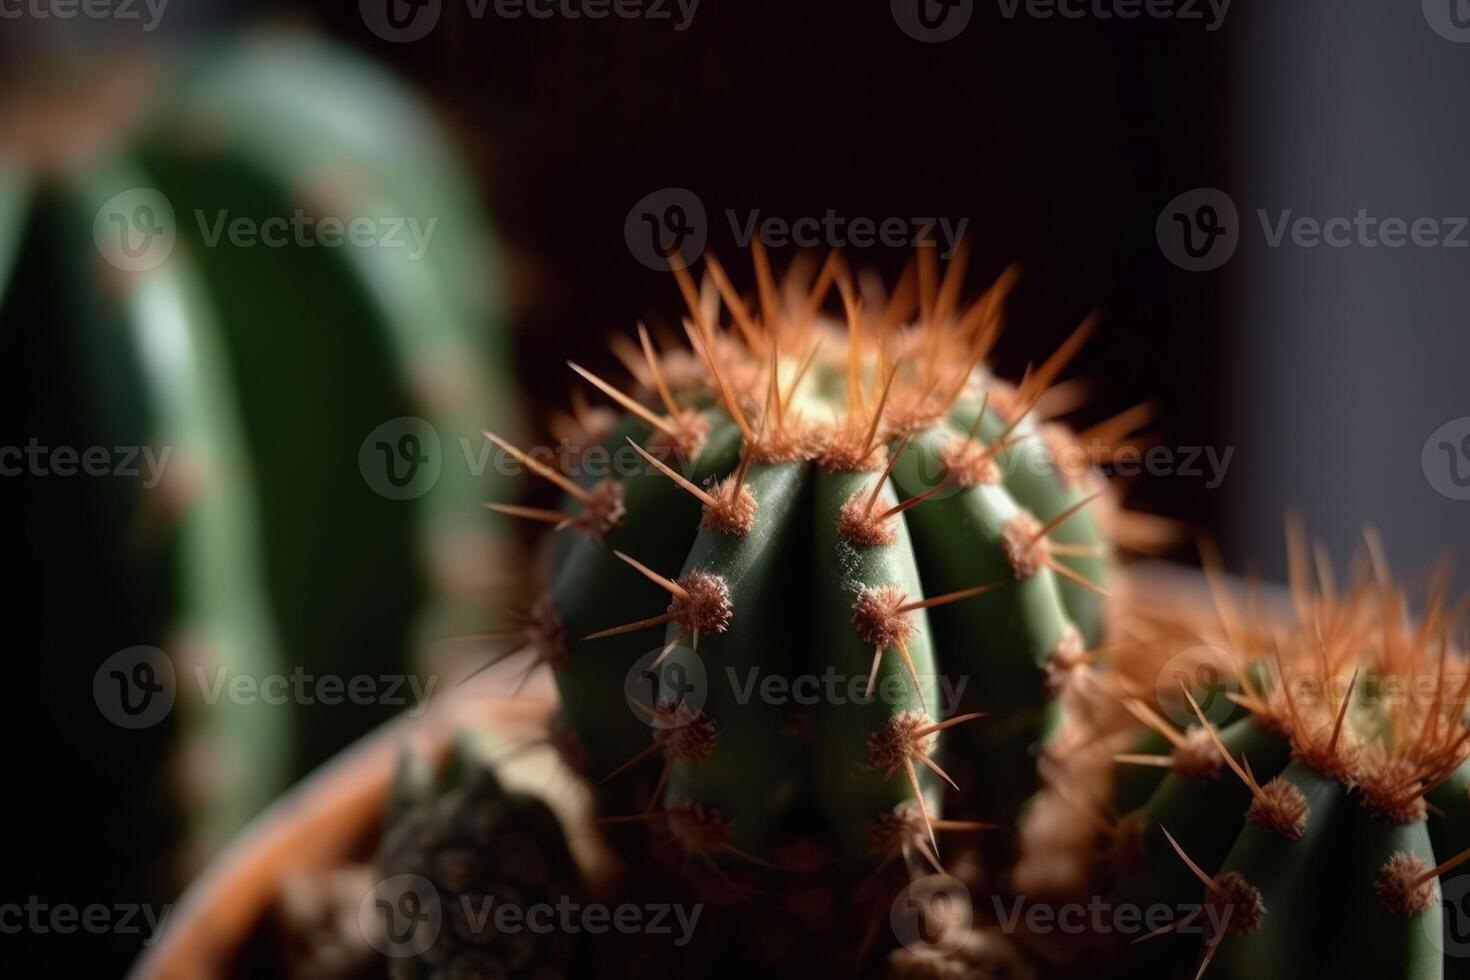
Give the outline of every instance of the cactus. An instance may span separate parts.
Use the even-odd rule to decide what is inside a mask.
[[[184,873],[292,782],[403,704],[350,702],[347,678],[417,673],[425,642],[461,622],[481,621],[494,578],[498,518],[475,506],[494,484],[462,466],[456,442],[487,422],[513,426],[512,403],[497,380],[500,306],[495,259],[465,179],[424,108],[385,76],[333,47],[303,38],[263,36],[204,50],[150,74],[130,65],[101,83],[166,78],[127,112],[107,102],[109,119],[83,118],[80,149],[54,139],[74,109],[39,113],[50,125],[12,129],[0,168],[0,343],[6,363],[27,366],[1,396],[5,565],[13,583],[4,606],[17,631],[16,687],[36,691],[10,719],[12,741],[34,741],[34,731],[72,731],[27,753],[28,779],[76,772],[76,803],[26,838],[22,865],[49,853],[32,892],[84,881],[98,900],[108,897],[98,865],[118,871],[118,901],[171,891]],[[206,242],[205,231],[217,220],[291,218],[297,206],[316,216],[436,219],[431,247],[416,259],[404,249]],[[373,429],[398,416],[421,416],[442,438],[442,470],[431,490],[409,500],[386,499],[363,478],[358,452]],[[165,651],[175,680],[175,708],[137,731],[119,728],[94,699],[94,679],[112,653],[140,645]],[[116,263],[114,217],[156,225],[159,210],[110,212],[118,195],[143,187],[171,202],[177,239],[152,269]],[[237,677],[261,683],[296,673],[345,680],[338,705],[241,700],[229,692]],[[9,454],[32,443],[81,455],[94,446],[133,471],[100,476],[38,471]],[[118,801],[101,828],[86,801]],[[80,856],[79,840],[91,841],[106,859]]]
[[[1346,588],[1338,589],[1324,561],[1313,584],[1300,532],[1292,532],[1290,610],[1281,629],[1271,629],[1258,599],[1245,608],[1213,572],[1219,623],[1161,629],[1158,617],[1119,642],[1106,685],[1137,723],[1086,737],[1118,753],[1110,808],[1116,815],[1106,861],[1116,903],[1165,904],[1179,911],[1174,922],[1133,950],[1149,970],[1171,975],[1186,969],[1217,978],[1326,975],[1419,978],[1467,973],[1459,938],[1442,934],[1440,887],[1452,884],[1462,894],[1470,845],[1469,762],[1463,707],[1468,662],[1451,643],[1456,613],[1446,604],[1443,583],[1431,591],[1419,621],[1406,616],[1407,595],[1391,583],[1376,543],[1370,537],[1370,563]]]
[[[571,368],[627,413],[618,420],[582,408],[583,442],[624,463],[615,475],[562,473],[491,433],[497,445],[566,493],[560,509],[493,504],[496,509],[554,526],[551,585],[511,634],[553,671],[563,706],[556,738],[575,768],[597,781],[608,821],[661,823],[685,850],[720,873],[746,859],[764,863],[815,837],[841,868],[866,871],[902,856],[939,865],[938,833],[983,825],[941,816],[941,799],[949,812],[1005,818],[1028,791],[1031,747],[1045,731],[1049,676],[1063,678],[1099,635],[1108,550],[1091,469],[1055,465],[1070,437],[1060,426],[1040,421],[1036,407],[1093,326],[1090,320],[1016,387],[997,381],[982,365],[1000,330],[1010,272],[972,305],[959,304],[964,261],[940,269],[931,249],[923,249],[890,296],[856,293],[836,255],[818,270],[799,265],[779,285],[758,242],[752,246],[760,302],[749,310],[713,256],[701,288],[686,268],[674,270],[688,309],[688,349],[657,348],[647,329],[618,349],[640,388],[628,394],[576,363]],[[802,676],[837,678],[807,715],[761,695],[762,682]],[[969,679],[961,704],[943,704],[944,680]],[[835,323],[821,312],[834,284],[845,315]]]

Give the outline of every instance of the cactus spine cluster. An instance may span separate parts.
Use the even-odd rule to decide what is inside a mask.
[[[1441,895],[1464,895],[1470,846],[1469,736],[1462,717],[1470,666],[1451,642],[1455,615],[1439,588],[1430,593],[1422,618],[1410,619],[1405,594],[1391,583],[1375,543],[1362,573],[1340,590],[1320,556],[1314,583],[1300,534],[1293,531],[1290,611],[1278,629],[1258,604],[1245,605],[1213,574],[1219,622],[1166,625],[1167,617],[1136,609],[1098,685],[1098,719],[1120,705],[1134,725],[1081,727],[1084,738],[1058,751],[1086,754],[1088,742],[1120,764],[1102,821],[1111,823],[1105,868],[1116,903],[1170,906],[1178,915],[1130,952],[1152,972],[1231,978],[1316,975],[1414,979],[1466,974],[1461,938],[1443,932]]]
[[[557,527],[550,586],[516,633],[553,672],[563,702],[559,743],[625,819],[662,823],[688,854],[772,860],[788,836],[825,838],[836,864],[859,870],[903,855],[939,865],[938,832],[981,825],[942,814],[999,815],[1014,808],[1030,783],[1028,750],[1043,732],[1049,687],[1079,665],[1099,634],[1108,552],[1092,469],[1059,465],[1072,436],[1038,417],[1037,406],[1092,327],[1089,321],[1015,387],[996,380],[983,365],[1000,331],[1010,273],[971,305],[960,303],[963,260],[942,270],[926,248],[891,293],[855,289],[835,256],[819,269],[802,266],[778,282],[757,242],[753,245],[758,298],[750,309],[711,256],[701,286],[684,268],[675,272],[686,302],[688,349],[666,343],[661,354],[645,329],[623,352],[638,389],[629,394],[574,363],[573,369],[626,412],[620,419],[583,409],[581,441],[639,461],[632,475],[564,474],[493,436],[498,445],[567,493],[560,510],[491,505]],[[761,694],[761,679],[806,676],[856,679],[857,697],[823,696],[807,712]],[[968,680],[961,703],[943,703],[944,679]],[[834,286],[843,316],[823,312]]]

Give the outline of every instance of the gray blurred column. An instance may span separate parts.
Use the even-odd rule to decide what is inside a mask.
[[[1470,76],[1470,0],[1408,0],[1293,0],[1287,3],[1238,4],[1230,10],[1232,118],[1226,121],[1236,177],[1227,188],[1242,221],[1239,249],[1225,270],[1230,286],[1227,428],[1236,450],[1225,532],[1230,554],[1260,559],[1269,573],[1282,569],[1282,515],[1296,506],[1342,564],[1368,521],[1382,529],[1396,570],[1419,570],[1448,548],[1459,549],[1459,583],[1470,585],[1470,498],[1470,471],[1470,227]],[[1458,247],[1358,243],[1356,228],[1347,247],[1301,247],[1287,238],[1271,248],[1259,214],[1263,208],[1273,225],[1288,208],[1294,218],[1355,217],[1361,208],[1374,218],[1433,219],[1441,236],[1457,235]],[[1466,419],[1438,433],[1426,454],[1426,441],[1448,421]]]

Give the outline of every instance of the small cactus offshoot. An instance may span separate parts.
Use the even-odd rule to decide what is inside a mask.
[[[1094,813],[1110,834],[1104,863],[1117,903],[1168,904],[1181,914],[1130,951],[1153,969],[1173,975],[1183,967],[1216,978],[1293,976],[1438,977],[1465,971],[1460,939],[1443,931],[1441,888],[1464,895],[1470,874],[1470,734],[1463,717],[1470,662],[1453,642],[1463,607],[1447,602],[1442,580],[1430,590],[1420,618],[1409,617],[1405,592],[1392,584],[1376,540],[1370,535],[1367,560],[1347,587],[1338,586],[1325,559],[1310,563],[1302,534],[1292,529],[1289,614],[1266,616],[1257,597],[1239,598],[1212,572],[1218,623],[1171,630],[1141,613],[1134,640],[1120,639],[1104,684],[1136,724],[1083,735],[1118,763],[1109,801]]]

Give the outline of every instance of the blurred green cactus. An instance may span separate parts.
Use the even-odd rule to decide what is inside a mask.
[[[498,578],[501,519],[476,505],[503,483],[461,450],[485,423],[515,428],[514,401],[503,378],[505,310],[498,254],[468,178],[428,109],[382,72],[341,50],[306,37],[265,35],[205,48],[168,67],[124,67],[14,130],[0,165],[0,345],[15,374],[0,397],[4,550],[18,689],[32,692],[9,721],[11,740],[33,743],[17,778],[78,774],[77,798],[107,800],[108,820],[67,805],[25,842],[28,852],[59,853],[89,840],[119,871],[160,885],[186,826],[194,858],[213,850],[286,786],[369,728],[430,692],[442,665],[423,662],[428,639],[482,618]],[[101,900],[96,861],[77,852],[75,874]],[[52,861],[37,880],[64,892],[72,864]],[[123,109],[98,93],[143,92]],[[81,107],[76,141],[56,132]],[[65,740],[35,739],[36,731],[70,732]]]

